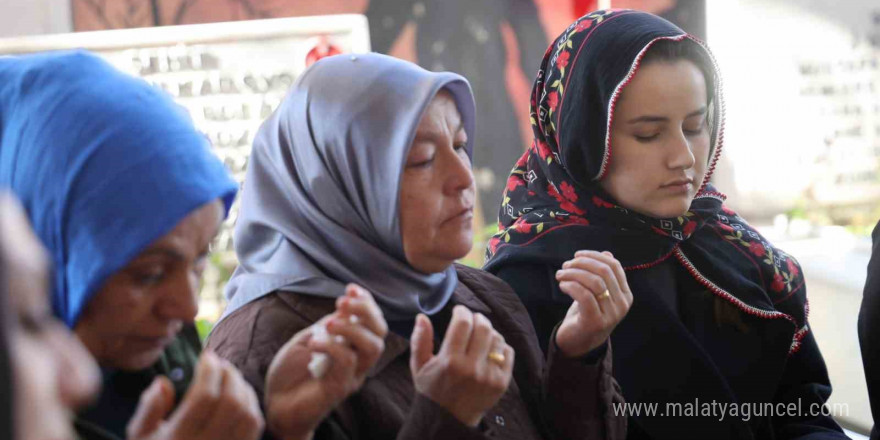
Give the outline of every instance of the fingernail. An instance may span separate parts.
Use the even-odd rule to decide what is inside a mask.
[[[562,270],[557,270],[555,274],[557,279],[561,277],[562,273]]]
[[[360,318],[358,316],[354,315],[350,315],[348,319],[348,322],[351,324],[356,325],[360,322]]]

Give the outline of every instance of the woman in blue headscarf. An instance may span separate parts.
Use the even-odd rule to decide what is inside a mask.
[[[117,71],[107,63],[85,52],[76,51],[1,58],[0,70],[0,186],[9,188],[19,197],[55,268],[51,303],[56,316],[71,328],[102,367],[104,388],[96,404],[77,416],[77,430],[86,439],[143,438],[220,438],[255,439],[263,427],[255,394],[232,366],[207,352],[199,360],[200,344],[192,324],[197,311],[197,287],[210,244],[238,188],[185,113],[169,97],[140,80]]]

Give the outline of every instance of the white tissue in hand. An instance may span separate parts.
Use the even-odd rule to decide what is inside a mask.
[[[315,379],[321,379],[330,367],[331,360],[327,354],[323,353],[312,353],[310,361],[308,365],[308,369],[311,375]],[[315,326],[312,332],[312,338],[318,341],[326,341],[329,336],[323,324],[318,326]]]

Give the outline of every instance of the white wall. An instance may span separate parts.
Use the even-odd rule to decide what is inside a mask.
[[[42,34],[72,32],[73,28],[71,12],[70,0],[0,0],[0,38]]]
[[[857,0],[839,0],[835,2],[804,1],[790,0],[707,1],[708,42],[718,59],[724,80],[727,105],[726,157],[732,165],[734,188],[726,190],[735,194],[732,204],[745,213],[759,217],[784,211],[811,192],[820,199],[831,190],[862,194],[877,187],[837,186],[826,182],[830,174],[877,158],[848,156],[848,160],[831,163],[826,157],[830,153],[837,155],[864,154],[876,143],[874,107],[880,93],[862,93],[845,96],[805,96],[802,90],[815,80],[837,88],[858,82],[864,85],[873,81],[880,88],[878,71],[866,72],[858,78],[837,68],[840,61],[880,57],[880,53],[865,44],[866,36],[875,29],[872,14],[880,8],[876,3]],[[851,124],[828,111],[846,104],[858,104],[871,113],[861,116],[866,135],[857,139],[842,139],[834,133]],[[822,79],[804,78],[799,69],[805,63],[830,63],[836,70]]]

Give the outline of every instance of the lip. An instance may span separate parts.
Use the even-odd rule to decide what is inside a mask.
[[[452,221],[462,220],[460,221],[471,220],[473,217],[473,210],[475,209],[471,206],[462,209],[442,222],[441,225]]]
[[[693,179],[691,178],[681,178],[666,183],[662,185],[661,184],[661,188],[678,186],[682,186],[688,184],[693,185]]]
[[[693,178],[680,178],[666,183],[661,185],[660,189],[675,193],[688,193],[693,187]]]
[[[137,336],[131,338],[134,343],[146,347],[148,349],[163,348],[163,349],[173,342],[175,336],[164,335],[156,337],[148,336]]]

